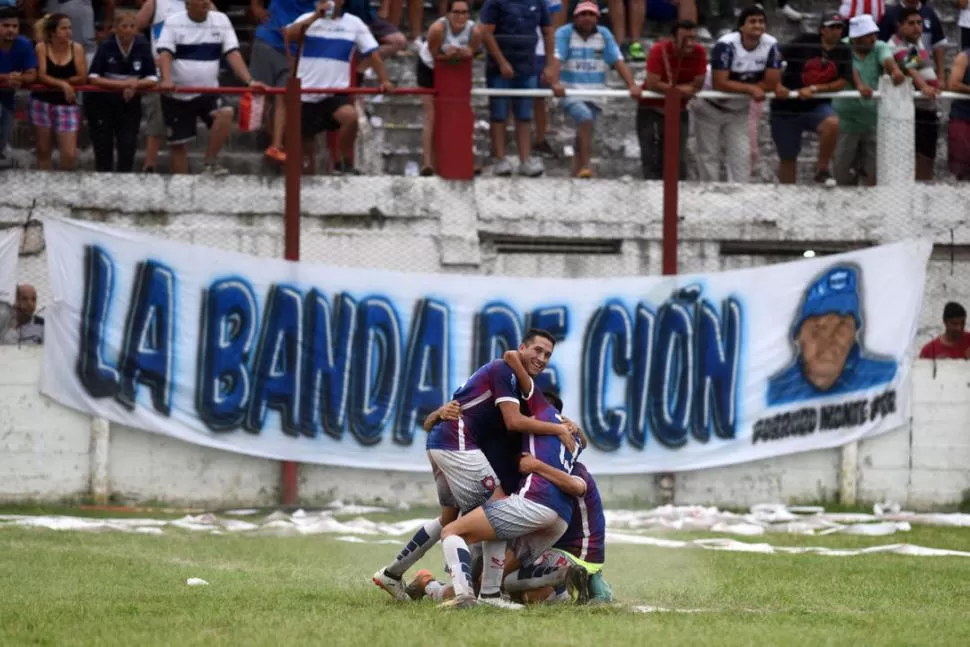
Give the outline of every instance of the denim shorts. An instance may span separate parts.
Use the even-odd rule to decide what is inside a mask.
[[[530,122],[532,118],[533,97],[494,97],[490,98],[490,120],[494,123],[502,123],[506,121],[508,116],[509,107],[511,103],[515,120],[519,122]],[[486,84],[488,88],[499,89],[538,89],[538,75],[524,76],[519,76],[508,79],[497,75],[486,77]]]
[[[830,104],[823,103],[808,111],[791,113],[772,111],[770,117],[771,134],[779,156],[781,160],[793,160],[797,158],[801,150],[802,132],[815,132],[825,119],[836,114]]]
[[[578,123],[595,121],[602,109],[595,103],[576,97],[565,97],[562,102],[562,106],[566,114]]]

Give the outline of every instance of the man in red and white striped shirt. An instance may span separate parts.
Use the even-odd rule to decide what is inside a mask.
[[[842,0],[839,12],[844,18],[849,19],[856,16],[864,14],[872,15],[877,23],[880,21],[885,13],[885,0]]]

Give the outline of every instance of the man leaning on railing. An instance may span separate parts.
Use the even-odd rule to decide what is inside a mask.
[[[33,45],[28,38],[19,34],[19,14],[15,7],[5,7],[0,10],[0,83],[6,84],[10,89],[0,91],[0,169],[8,168],[13,164],[6,156],[6,148],[10,140],[14,121],[15,103],[15,90],[24,86],[28,86],[36,81],[37,63]]]

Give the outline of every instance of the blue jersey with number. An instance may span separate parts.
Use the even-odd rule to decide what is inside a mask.
[[[428,436],[426,448],[459,451],[481,449],[484,439],[488,434],[497,433],[504,434],[506,430],[499,406],[503,402],[513,402],[518,405],[518,388],[514,374],[508,364],[499,359],[482,366],[453,394],[452,399],[458,401],[461,407],[461,416],[456,420],[438,422]]]
[[[567,529],[553,547],[572,554],[581,560],[596,564],[605,564],[605,516],[600,496],[595,481],[582,463],[576,462],[573,466],[572,475],[583,479],[586,485],[586,490],[583,497],[574,498],[571,517]]]
[[[526,476],[519,493],[523,497],[555,510],[564,521],[569,522],[572,514],[572,498],[539,474],[531,473]],[[540,461],[567,474],[571,474],[575,457],[562,443],[558,436],[525,434],[523,437],[522,452],[531,454]],[[553,423],[562,423],[561,416],[539,393],[535,393],[529,402],[537,420]],[[577,442],[577,456],[580,447]],[[540,408],[543,402],[546,407]]]

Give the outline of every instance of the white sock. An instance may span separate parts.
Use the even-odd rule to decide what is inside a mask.
[[[443,601],[444,597],[443,596],[446,587],[443,583],[436,581],[431,581],[426,585],[425,592],[426,596],[436,601]]]
[[[506,540],[493,540],[483,542],[483,573],[481,595],[494,595],[500,593],[505,563]]]
[[[472,597],[474,594],[471,581],[471,559],[467,544],[461,537],[453,535],[444,539],[442,543],[443,552],[450,571],[456,597]]]
[[[385,573],[399,580],[407,570],[423,557],[430,548],[439,541],[442,528],[439,518],[425,523],[423,527],[419,528],[407,545],[397,556],[390,566],[385,568]]]

